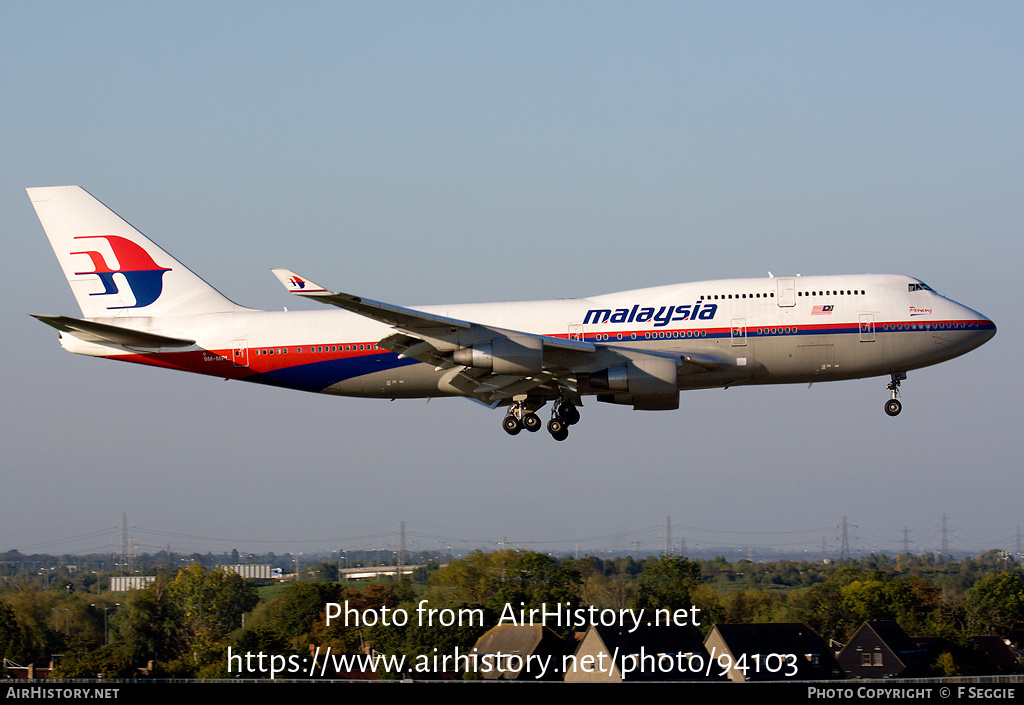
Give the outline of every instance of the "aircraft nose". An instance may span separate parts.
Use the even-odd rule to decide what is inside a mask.
[[[997,329],[996,325],[992,320],[983,317],[978,323],[979,329],[978,331],[981,338],[981,342],[980,344],[986,342],[996,335]]]
[[[968,343],[972,349],[977,347],[983,344],[992,338],[997,333],[997,328],[995,324],[992,320],[980,313],[962,305],[963,312],[962,321],[958,324],[966,329]]]

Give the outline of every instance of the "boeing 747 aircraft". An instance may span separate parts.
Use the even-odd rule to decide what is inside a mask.
[[[59,331],[61,345],[70,352],[312,392],[391,399],[464,396],[494,407],[508,407],[502,423],[507,434],[539,430],[543,423],[537,411],[552,402],[548,433],[561,442],[579,419],[584,397],[645,410],[677,410],[681,390],[752,384],[808,383],[886,375],[890,378],[884,412],[894,417],[901,412],[900,385],[908,371],[946,361],[974,349],[994,336],[997,326],[980,313],[940,295],[917,278],[895,275],[800,276],[710,281],[655,287],[578,299],[442,306],[404,307],[329,290],[287,269],[272,270],[291,293],[335,307],[321,311],[260,311],[231,302],[81,188],[66,186],[27,189],[34,207],[82,311],[82,318],[54,315],[34,316]]]

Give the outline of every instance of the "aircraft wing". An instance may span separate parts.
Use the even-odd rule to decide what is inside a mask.
[[[456,319],[421,312],[348,294],[330,291],[287,269],[272,269],[273,273],[290,292],[297,295],[330,304],[396,327],[406,326],[441,329],[449,328],[462,329],[469,329],[472,324]]]
[[[541,341],[548,347],[573,351],[594,352],[595,345],[583,341],[511,331],[438,315],[338,292],[331,291],[286,269],[273,269],[273,273],[291,293],[333,305],[390,325],[400,330],[420,333],[417,337],[425,341],[427,336],[452,335],[461,332],[470,333],[459,337],[463,343],[451,348],[442,344],[442,348],[454,349],[462,346],[480,333],[485,333],[487,338],[493,338],[494,334],[520,336],[526,336]],[[403,351],[405,358],[417,356]]]
[[[379,340],[378,345],[399,354],[399,358],[412,358],[450,372],[444,383],[487,403],[512,399],[529,393],[552,397],[567,396],[579,400],[581,386],[589,385],[591,376],[616,367],[628,368],[634,377],[630,387],[646,395],[676,396],[676,374],[693,374],[717,369],[721,361],[705,354],[649,351],[594,344],[584,341],[505,329],[425,312],[329,290],[287,269],[273,269],[273,273],[291,293],[333,305],[391,326],[398,332]]]

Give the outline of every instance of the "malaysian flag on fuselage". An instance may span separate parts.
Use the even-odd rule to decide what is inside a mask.
[[[817,305],[812,308],[811,315],[827,315],[832,313],[834,305]]]

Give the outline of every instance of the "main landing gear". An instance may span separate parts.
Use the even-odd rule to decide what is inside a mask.
[[[551,419],[548,423],[547,427],[549,432],[554,439],[558,441],[563,441],[568,437],[569,427],[579,422],[580,416],[577,407],[567,400],[562,397],[555,401]]]
[[[504,430],[510,435],[516,435],[524,428],[531,432],[536,432],[542,427],[543,423],[540,418],[535,412],[544,403],[527,405],[527,401],[514,401],[509,407],[507,414],[502,423]]]
[[[887,386],[891,393],[891,399],[886,402],[884,407],[886,414],[893,417],[898,415],[902,409],[899,389],[901,381],[907,378],[906,372],[895,372],[891,374],[891,381]]]
[[[539,430],[543,424],[536,412],[543,404],[538,405],[529,400],[512,402],[502,423],[504,430],[510,435],[516,435],[524,428],[532,433]],[[566,399],[560,398],[554,402],[551,418],[547,425],[548,431],[555,440],[562,441],[568,437],[569,427],[579,422],[580,414],[576,406]]]

